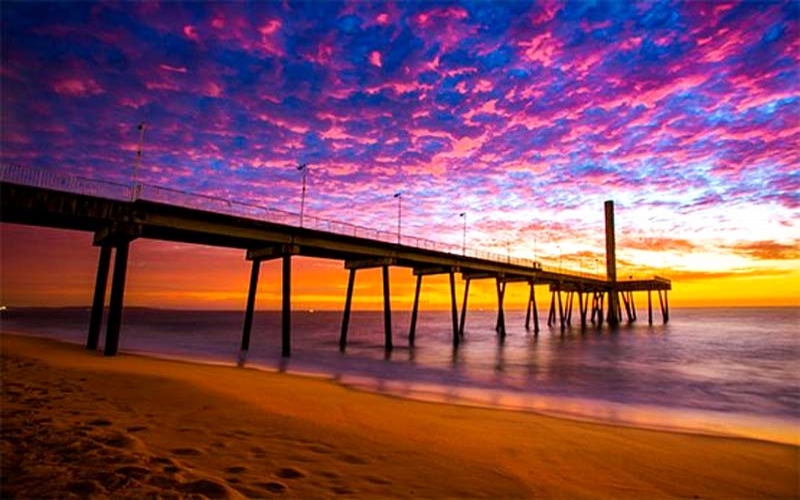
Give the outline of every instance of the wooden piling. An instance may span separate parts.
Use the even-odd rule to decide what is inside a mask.
[[[548,327],[552,327],[555,321],[555,291],[551,289],[551,298],[549,311],[548,316]]]
[[[121,241],[116,248],[109,309],[109,313],[104,350],[104,356],[115,356],[118,351],[119,336],[121,324],[121,317],[123,305],[124,293],[129,247],[129,241]]]
[[[556,293],[557,293],[559,315],[560,326],[562,333],[565,329],[565,322],[564,311],[562,301],[561,289],[559,288]]]
[[[96,350],[98,346],[105,304],[105,298],[112,251],[112,246],[101,246],[100,251],[96,276],[96,280],[86,345],[86,348],[90,350]]]
[[[344,352],[346,348],[349,326],[352,302],[352,298],[357,268],[350,268],[349,273],[348,284],[346,297],[345,308],[343,314],[341,330],[339,342],[339,347],[341,352]]]
[[[467,308],[468,297],[471,279],[467,276],[465,283],[464,295],[463,300],[460,320],[459,327],[459,336],[462,340],[464,338],[464,334],[466,314]]]
[[[459,333],[459,321],[457,308],[456,293],[454,271],[451,269],[449,273],[450,290],[451,300],[451,305],[453,336],[452,342],[454,348],[458,347],[460,338]]]
[[[257,291],[260,267],[260,260],[252,260],[251,273],[247,299],[243,329],[240,350],[240,362],[243,362],[246,354],[249,350],[251,333],[254,311],[254,307]]]
[[[389,277],[389,267],[385,264],[382,268],[383,281],[384,315],[385,343],[385,349],[389,350],[393,348],[392,335],[391,312]]]
[[[653,322],[652,307],[652,299],[651,290],[647,290],[648,300],[648,324],[652,326]]]
[[[282,258],[282,357],[291,357],[291,253],[285,253]]]
[[[502,340],[506,336],[505,320],[503,305],[504,295],[506,286],[506,282],[497,277],[496,283],[498,299],[498,312],[496,330],[499,334]]]

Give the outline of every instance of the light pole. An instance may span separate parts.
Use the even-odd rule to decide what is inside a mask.
[[[302,172],[302,187],[301,198],[300,221],[300,227],[303,228],[304,210],[304,206],[306,191],[306,187],[308,171],[308,163],[304,163],[297,166],[297,170]]]
[[[467,217],[466,212],[461,212],[458,216],[463,218],[463,222],[462,243],[462,255],[466,256],[466,235],[467,221]]]
[[[138,172],[141,160],[144,135],[146,126],[145,122],[140,122],[137,128],[140,132],[134,167],[132,188],[131,193],[131,201],[135,201],[139,194],[140,190],[138,182]]]
[[[563,256],[562,252],[561,247],[559,244],[557,247],[558,248],[559,258],[559,273],[563,272],[562,271]]]
[[[398,199],[398,215],[397,238],[397,243],[400,244],[401,242],[402,215],[402,192],[396,192],[393,197]]]

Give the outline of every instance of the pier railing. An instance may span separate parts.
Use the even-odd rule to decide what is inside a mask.
[[[171,188],[140,183],[127,184],[72,175],[60,172],[11,164],[2,164],[0,168],[0,181],[23,185],[121,201],[143,200],[296,227],[302,227],[300,214],[264,206]],[[442,252],[500,263],[504,263],[572,276],[605,280],[605,275],[564,269],[560,266],[544,266],[537,260],[510,256],[436,241],[411,235],[401,235],[399,243],[409,247]],[[345,222],[303,215],[302,228],[320,231],[338,235],[349,236],[389,243],[398,243],[397,233],[360,226]]]

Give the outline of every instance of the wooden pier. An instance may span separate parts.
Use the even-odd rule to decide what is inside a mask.
[[[668,291],[672,289],[670,280],[658,277],[645,280],[617,281],[614,250],[613,202],[606,202],[607,278],[544,268],[538,262],[449,248],[431,241],[397,236],[333,221],[304,219],[305,224],[297,225],[293,214],[140,184],[133,187],[101,181],[33,171],[13,166],[0,167],[0,221],[4,222],[92,232],[100,252],[86,347],[95,351],[99,344],[112,251],[114,260],[104,354],[113,357],[118,350],[129,247],[134,240],[144,238],[240,249],[252,265],[241,342],[242,361],[248,353],[260,266],[263,261],[278,259],[282,260],[282,356],[291,356],[291,274],[294,255],[342,261],[349,274],[339,341],[340,350],[346,349],[354,285],[358,270],[376,268],[382,269],[383,287],[385,349],[393,349],[390,298],[389,267],[410,268],[417,279],[407,343],[414,347],[422,281],[425,276],[441,274],[449,276],[453,347],[458,347],[463,337],[471,280],[494,279],[498,298],[496,331],[501,340],[506,334],[504,298],[507,285],[521,283],[530,287],[525,327],[538,335],[540,328],[535,298],[535,286],[548,286],[551,296],[547,326],[564,330],[572,326],[576,294],[580,326],[600,328],[604,322],[614,328],[623,318],[623,306],[628,322],[637,320],[634,292],[647,292],[649,325],[653,323],[652,292],[657,291],[663,323],[669,321]],[[456,273],[466,282],[459,315],[455,281]]]

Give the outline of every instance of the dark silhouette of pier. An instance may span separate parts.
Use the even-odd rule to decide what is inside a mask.
[[[261,262],[276,259],[282,260],[282,356],[291,355],[291,276],[293,255],[344,261],[349,277],[340,335],[340,350],[346,350],[351,307],[357,270],[382,268],[383,288],[385,348],[393,348],[389,275],[390,266],[411,268],[417,280],[408,334],[409,345],[414,346],[422,280],[426,275],[449,275],[453,347],[463,340],[470,284],[474,280],[489,279],[495,282],[498,300],[496,330],[502,340],[506,334],[504,299],[507,284],[521,283],[529,287],[525,327],[538,335],[540,328],[535,293],[536,285],[548,285],[551,296],[546,325],[564,330],[573,324],[574,299],[577,295],[580,328],[601,328],[604,322],[615,328],[623,319],[623,309],[629,323],[637,319],[633,292],[647,292],[649,325],[653,322],[652,291],[657,292],[663,323],[669,320],[668,292],[672,283],[666,278],[620,281],[616,279],[613,201],[605,202],[606,230],[606,277],[543,267],[538,261],[505,256],[382,231],[206,196],[138,183],[131,185],[78,177],[13,165],[0,165],[0,221],[4,222],[93,232],[95,246],[101,247],[86,347],[95,351],[99,344],[112,251],[114,263],[104,350],[105,355],[114,356],[118,349],[129,246],[135,239],[142,238],[242,249],[252,265],[241,343],[243,359],[249,349],[254,307]],[[465,285],[459,314],[454,275],[460,273]]]

